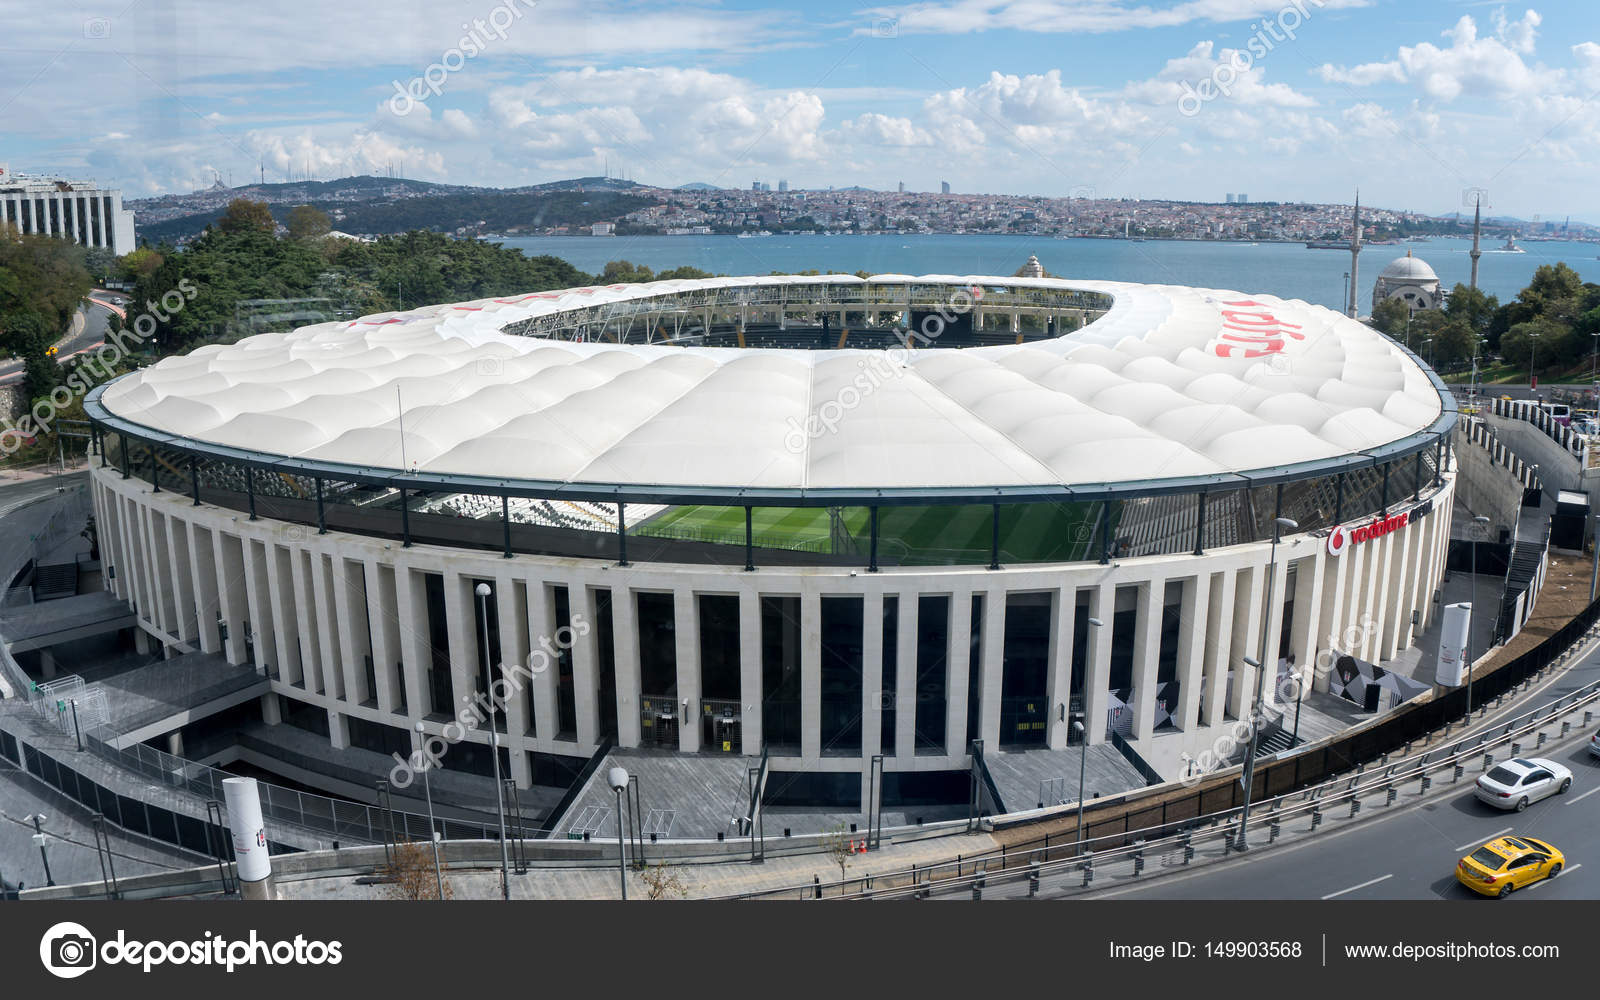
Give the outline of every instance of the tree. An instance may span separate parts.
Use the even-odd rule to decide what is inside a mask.
[[[635,876],[643,886],[645,898],[652,900],[687,897],[689,889],[680,877],[676,868],[662,861],[635,872]]]
[[[224,213],[218,221],[218,227],[222,232],[231,234],[256,231],[271,235],[276,231],[276,224],[267,203],[244,198],[238,198],[230,201]]]
[[[1383,333],[1397,339],[1404,336],[1409,311],[1404,301],[1396,298],[1385,298],[1377,303],[1373,308],[1370,321],[1373,327]]]
[[[626,259],[608,262],[599,277],[597,283],[602,284],[643,283],[656,280],[652,271],[648,266],[636,265]]]
[[[1469,322],[1460,318],[1447,317],[1433,335],[1432,357],[1434,364],[1441,367],[1469,361],[1477,352],[1479,338],[1475,329]]]
[[[1519,323],[1507,330],[1501,339],[1501,357],[1508,363],[1536,374],[1535,363],[1541,363],[1548,368],[1553,348],[1567,332],[1563,327],[1546,318],[1541,317]]]
[[[305,240],[323,237],[331,231],[331,220],[327,214],[310,205],[301,205],[290,210],[287,221],[287,227],[289,238],[297,240]]]
[[[1488,335],[1495,313],[1499,306],[1498,299],[1480,290],[1458,282],[1447,297],[1445,312],[1451,319],[1465,322],[1481,337]]]
[[[855,838],[841,822],[824,833],[823,843],[826,853],[839,868],[841,873],[840,880],[847,878],[847,869],[855,854]]]
[[[410,841],[401,841],[396,846],[390,863],[378,869],[377,874],[387,880],[384,886],[385,895],[390,899],[413,901],[440,899],[439,880],[436,876],[432,858],[432,846]],[[453,887],[446,877],[443,881],[443,899],[453,899]]]

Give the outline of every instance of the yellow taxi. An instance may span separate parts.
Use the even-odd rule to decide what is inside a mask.
[[[1455,868],[1458,882],[1484,896],[1503,897],[1541,880],[1557,876],[1564,866],[1564,854],[1546,842],[1527,836],[1505,836],[1491,840],[1460,860]]]

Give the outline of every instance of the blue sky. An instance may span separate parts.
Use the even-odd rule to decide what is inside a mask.
[[[945,179],[958,191],[1221,200],[1226,192],[1248,192],[1253,200],[1345,201],[1358,184],[1371,204],[1441,213],[1459,208],[1463,191],[1484,190],[1495,213],[1600,220],[1600,4],[1577,0],[1528,5],[1412,0],[932,0],[766,6],[747,2],[670,4],[615,0],[354,0],[243,5],[166,0],[113,0],[102,8],[3,1],[0,161],[15,171],[90,175],[135,196],[203,188],[217,171],[241,184],[265,167],[268,180],[308,171],[322,178],[395,167],[418,179],[507,186],[622,169],[637,181],[675,186],[692,180],[746,188],[752,180],[933,190]]]

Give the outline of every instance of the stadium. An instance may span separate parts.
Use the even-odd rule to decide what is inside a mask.
[[[263,718],[325,734],[332,748],[410,754],[422,730],[452,742],[448,766],[490,774],[489,733],[451,723],[491,685],[506,698],[497,743],[516,786],[560,785],[606,753],[765,762],[793,802],[870,807],[965,802],[975,754],[1020,787],[1061,770],[1064,754],[1109,754],[1149,777],[1178,778],[1249,713],[1257,691],[1281,713],[1287,673],[1326,694],[1330,656],[1394,659],[1433,618],[1452,512],[1454,402],[1437,377],[1403,346],[1325,307],[1232,291],[1039,277],[828,275],[714,278],[573,289],[414,309],[207,346],[122,377],[90,393],[94,505],[115,594],[133,604],[142,631],[169,648],[218,653],[271,679]]]

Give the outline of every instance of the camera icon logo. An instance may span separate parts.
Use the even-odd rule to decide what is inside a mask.
[[[109,18],[101,17],[95,17],[85,20],[83,26],[84,37],[88,39],[98,39],[110,37],[111,23]]]
[[[504,367],[503,358],[491,356],[477,359],[476,363],[477,375],[487,377],[498,377],[504,374]]]
[[[83,925],[72,922],[62,922],[54,925],[45,932],[40,944],[40,955],[42,963],[49,972],[59,978],[68,979],[76,978],[96,967],[98,949],[96,939]]]
[[[871,33],[873,37],[882,38],[894,38],[898,36],[898,20],[890,17],[880,17],[872,24]]]

